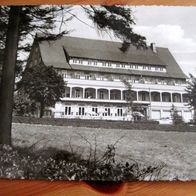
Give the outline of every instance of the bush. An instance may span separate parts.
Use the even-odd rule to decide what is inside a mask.
[[[174,105],[173,104],[171,111],[171,115],[173,123],[173,125],[179,125],[184,123],[181,115],[179,115],[177,110],[176,109]]]
[[[0,177],[6,178],[21,179],[39,179],[62,180],[94,180],[115,181],[134,180],[143,179],[147,176],[156,176],[161,170],[163,166],[151,166],[144,168],[140,168],[139,164],[135,162],[131,164],[127,162],[126,164],[120,163],[116,163],[115,156],[115,145],[109,145],[106,150],[102,157],[98,158],[93,156],[88,159],[83,159],[79,156],[66,151],[59,151],[55,149],[50,149],[44,150],[37,152],[33,152],[32,149],[17,148],[13,148],[7,145],[0,145]]]

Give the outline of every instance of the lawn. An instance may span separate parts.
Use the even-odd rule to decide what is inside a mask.
[[[101,155],[109,144],[116,144],[116,155],[117,161],[125,162],[126,161],[136,161],[144,165],[151,165],[166,164],[159,179],[168,180],[178,179],[183,180],[192,179],[196,179],[196,133],[192,132],[165,132],[161,131],[139,130],[106,129],[89,128],[42,125],[26,124],[13,123],[13,128],[12,132],[13,142],[14,146],[32,147],[34,149],[41,149],[51,147],[57,148],[59,149],[73,151],[86,157],[89,155],[91,145],[93,153],[96,146],[96,152]]]

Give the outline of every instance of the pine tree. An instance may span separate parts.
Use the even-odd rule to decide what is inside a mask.
[[[10,8],[9,17],[8,29],[7,32],[5,48],[3,65],[1,81],[0,96],[0,143],[3,144],[11,144],[11,126],[12,119],[13,97],[14,88],[15,74],[15,68],[17,52],[18,44],[20,18],[21,20],[20,14],[22,10],[21,6],[14,6]]]

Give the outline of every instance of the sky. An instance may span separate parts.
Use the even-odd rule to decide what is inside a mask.
[[[147,44],[154,43],[156,46],[169,48],[169,49],[182,69],[186,75],[190,73],[196,76],[196,15],[196,7],[182,7],[174,6],[176,7],[160,6],[134,6],[131,7],[134,18],[136,23],[133,27],[134,32],[138,33],[146,37],[147,41]],[[70,36],[83,37],[85,38],[100,39],[115,41],[116,39],[110,33],[110,35],[98,32],[95,27],[81,8],[78,6],[73,8],[73,12],[77,15],[78,19],[74,19],[69,22],[64,28],[74,30],[70,34]]]

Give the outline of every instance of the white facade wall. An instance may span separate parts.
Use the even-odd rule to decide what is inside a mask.
[[[66,97],[62,98],[62,102],[56,104],[52,110],[55,118],[70,118],[93,119],[120,120],[131,120],[131,115],[127,113],[127,104],[125,100],[123,100],[123,91],[127,90],[123,82],[117,81],[110,81],[100,80],[102,81],[92,80],[78,79],[66,78],[67,86],[68,87],[67,92],[70,92],[71,97]],[[183,118],[184,122],[189,122],[193,117],[193,113],[187,105],[187,103],[183,102],[183,94],[186,94],[186,85],[172,85],[150,84],[145,84],[134,83],[132,86],[132,90],[136,92],[138,100],[134,101],[135,103],[139,103],[142,105],[146,105],[146,116],[148,119],[157,120],[161,123],[171,123],[171,113],[172,105],[174,105],[179,113]],[[120,99],[116,100],[110,100],[110,92],[113,90],[118,90],[120,94]],[[89,97],[85,99],[85,89],[92,88],[95,93],[95,97],[93,98]],[[146,101],[139,100],[142,91],[149,93],[149,100],[144,100]],[[162,93],[168,93],[171,97],[171,102],[163,102]],[[160,93],[160,101],[153,101],[151,96],[152,92]],[[109,94],[102,99],[98,95],[101,89],[107,90],[104,92]],[[182,102],[174,102],[172,95],[176,93],[180,98]],[[73,92],[73,90],[78,88],[81,90],[77,98]],[[71,107],[71,111],[65,111],[66,107]],[[92,110],[97,110],[97,114],[95,111]]]

